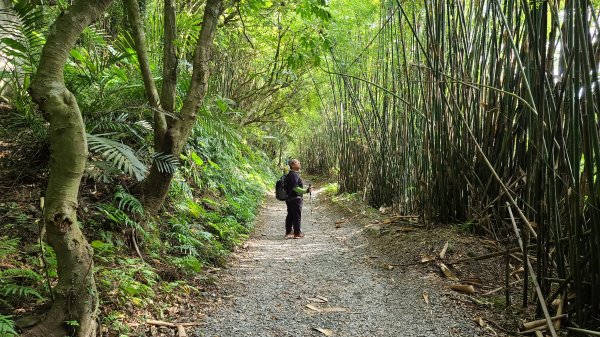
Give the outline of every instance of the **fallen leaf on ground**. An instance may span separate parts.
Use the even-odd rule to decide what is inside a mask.
[[[519,268],[515,270],[510,273],[510,276],[512,276],[516,274],[522,273],[524,272],[524,268],[522,267]]]
[[[420,260],[421,263],[425,263],[430,262],[435,260],[435,257],[427,256],[422,256]]]
[[[320,312],[322,310],[316,306],[312,304],[307,304],[306,307],[314,311]]]
[[[451,285],[450,288],[458,292],[469,294],[471,294],[471,295],[475,293],[475,290],[473,286],[471,285],[466,285],[459,284],[455,285]]]
[[[445,244],[439,255],[440,258],[443,259],[445,258],[445,255],[449,245],[449,243],[447,240]]]
[[[318,298],[324,301],[324,302],[328,302],[328,299],[322,296],[319,295],[315,297]]]
[[[474,317],[474,319],[473,319],[480,327],[484,327],[486,325],[482,318],[480,317]]]
[[[319,311],[324,313],[341,312],[347,312],[348,310],[348,309],[340,307],[329,307],[327,308],[320,308]]]
[[[424,290],[426,291],[423,291],[422,295],[424,300],[426,304],[429,304],[429,295],[428,291]]]
[[[333,331],[329,329],[317,328],[312,328],[315,330],[319,332],[320,332],[326,336],[333,336]]]
[[[439,265],[440,268],[446,277],[452,280],[457,281],[458,281],[458,279],[454,273],[444,264],[440,262]]]
[[[394,268],[394,266],[389,264],[383,264],[383,267],[388,270],[393,270]]]
[[[348,309],[340,307],[327,307],[321,308],[313,304],[307,304],[306,307],[314,311],[321,313],[325,313],[344,312],[348,312]]]
[[[482,286],[482,282],[480,278],[474,277],[472,278],[468,278],[464,279],[463,278],[461,282],[468,284],[469,284],[480,287]]]
[[[310,301],[310,302],[323,303],[328,302],[320,298],[308,298],[306,299]]]

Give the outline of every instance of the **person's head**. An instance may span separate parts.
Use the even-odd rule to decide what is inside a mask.
[[[300,161],[296,159],[293,159],[289,161],[289,163],[290,169],[294,171],[298,171],[301,167]]]

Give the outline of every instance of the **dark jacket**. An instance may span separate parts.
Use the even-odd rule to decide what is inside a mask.
[[[287,200],[291,200],[302,197],[302,194],[298,193],[293,189],[297,187],[303,188],[303,183],[297,171],[290,171],[286,178],[286,182],[285,185],[288,196]]]

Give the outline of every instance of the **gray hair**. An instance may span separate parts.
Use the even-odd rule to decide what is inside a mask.
[[[299,163],[299,160],[295,159],[291,159],[288,163],[288,164],[290,167],[291,169],[292,164],[297,163]]]

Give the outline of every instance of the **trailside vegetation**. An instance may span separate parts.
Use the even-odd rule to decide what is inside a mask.
[[[302,111],[291,103],[302,99],[303,73],[319,62],[321,28],[330,18],[324,1],[308,0],[287,4],[254,0],[237,2],[214,0],[197,3],[181,1],[65,1],[37,2],[24,0],[1,4],[0,67],[2,172],[2,188],[8,192],[0,204],[3,213],[0,234],[0,335],[5,336],[94,336],[98,334],[126,334],[130,329],[124,322],[124,311],[146,311],[159,317],[178,297],[171,293],[176,288],[188,296],[201,295],[199,285],[210,280],[200,276],[208,269],[222,265],[228,253],[248,235],[276,166],[269,156],[275,148],[281,152],[289,136],[271,125],[275,119]],[[14,191],[23,188],[31,190],[26,195]],[[171,301],[154,302],[160,296]]]
[[[526,268],[523,304],[536,303],[540,317],[547,316],[546,308],[556,299],[562,299],[573,322],[583,327],[598,327],[600,314],[600,192],[597,176],[600,167],[598,55],[598,3],[590,1],[382,1],[352,6],[334,6],[333,17],[340,15],[348,20],[332,25],[330,33],[333,45],[317,82],[324,113],[312,123],[317,131],[302,138],[304,157],[320,164],[311,166],[322,171],[337,169],[340,192],[356,193],[374,207],[391,207],[400,213],[418,215],[428,223],[462,223],[513,248],[522,240],[524,245],[533,245],[533,251],[523,253],[536,267]],[[371,21],[356,20],[354,13]],[[355,3],[341,0],[340,4]]]

